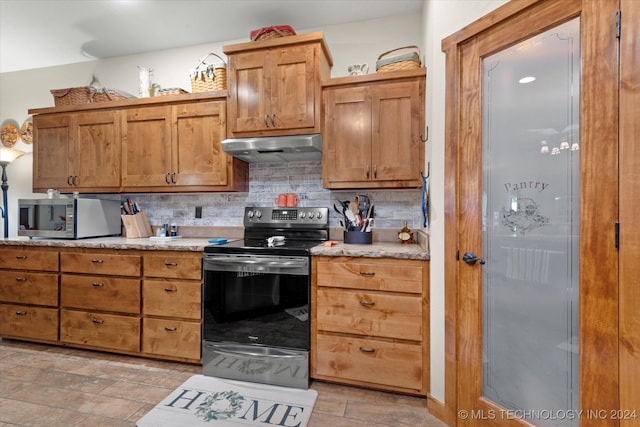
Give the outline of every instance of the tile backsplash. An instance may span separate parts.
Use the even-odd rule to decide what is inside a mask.
[[[250,163],[249,192],[231,193],[168,193],[122,194],[122,199],[131,198],[146,212],[153,226],[165,223],[175,223],[179,226],[220,226],[243,227],[244,206],[275,206],[275,199],[279,193],[294,193],[300,198],[299,207],[330,207],[330,227],[339,227],[339,215],[332,209],[337,200],[352,200],[356,194],[368,194],[375,206],[376,228],[385,228],[400,229],[406,219],[411,229],[422,229],[421,189],[395,190],[328,190],[322,187],[322,173],[321,162],[313,162],[269,163]],[[202,207],[202,218],[195,218],[195,211],[198,206]]]

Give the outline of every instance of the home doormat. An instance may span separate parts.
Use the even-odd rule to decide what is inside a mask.
[[[185,382],[137,422],[136,427],[195,427],[199,426],[214,427],[266,426],[306,427],[309,420],[317,397],[316,390],[306,390],[222,379],[201,375],[194,375]]]

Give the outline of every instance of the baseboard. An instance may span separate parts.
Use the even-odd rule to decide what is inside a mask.
[[[437,400],[430,395],[427,395],[427,408],[430,414],[434,416],[440,420],[446,423],[445,416],[445,404]]]

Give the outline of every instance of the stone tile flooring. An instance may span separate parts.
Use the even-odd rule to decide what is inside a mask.
[[[131,427],[168,394],[192,375],[201,373],[201,366],[162,361],[8,340],[0,340],[0,427],[14,426],[83,427]],[[446,425],[427,412],[426,399],[314,381],[311,387],[319,393],[309,427],[442,427]]]

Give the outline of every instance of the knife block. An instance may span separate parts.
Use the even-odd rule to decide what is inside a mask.
[[[149,222],[146,212],[142,211],[132,215],[121,215],[122,220],[125,230],[125,234],[127,238],[141,238],[150,237],[152,234],[152,229]]]

